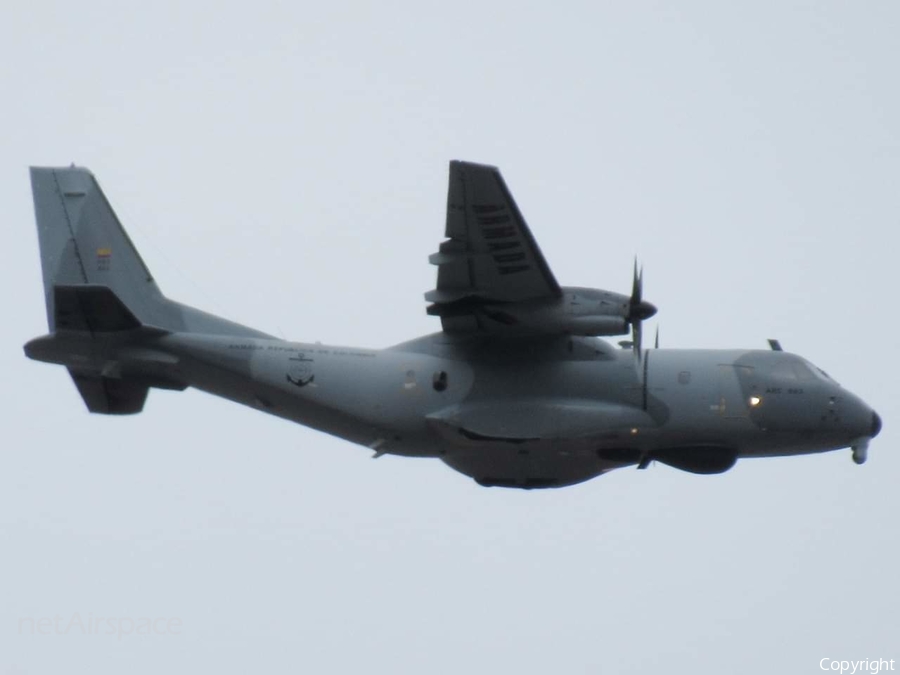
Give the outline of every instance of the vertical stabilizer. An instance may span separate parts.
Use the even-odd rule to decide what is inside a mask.
[[[164,300],[149,271],[131,242],[91,172],[83,168],[31,168],[31,177],[41,254],[48,320],[51,331],[56,328],[55,287],[87,285],[106,286],[144,323],[155,323]]]
[[[87,315],[114,306],[108,298],[115,298],[139,324],[169,331],[268,337],[263,333],[167,299],[162,294],[106,198],[94,176],[88,169],[73,166],[66,168],[31,167],[31,178],[40,248],[48,323],[51,334],[60,328],[74,330],[73,312],[82,316],[77,320],[86,325],[107,325],[111,322],[103,317]],[[84,299],[103,300],[100,304],[84,306]],[[58,304],[63,296],[70,301],[64,311]],[[101,293],[104,287],[112,293]]]

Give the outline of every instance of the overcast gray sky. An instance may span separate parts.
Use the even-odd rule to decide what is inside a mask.
[[[426,2],[333,3],[89,2],[7,3],[0,24],[0,201],[4,208],[0,271],[3,295],[0,481],[0,673],[337,672],[816,673],[821,659],[900,658],[897,309],[900,196],[900,5],[893,2],[600,3]],[[852,464],[849,450],[811,457],[741,462],[725,476],[698,477],[658,465],[647,471],[622,470],[570,489],[529,492],[482,488],[436,461],[386,457],[198,392],[152,392],[143,415],[121,419],[89,415],[63,369],[27,361],[20,346],[46,329],[27,165],[80,163],[93,170],[166,295],[290,339],[381,347],[440,329],[421,296],[435,284],[428,258],[443,235],[448,159],[498,164],[560,283],[628,291],[634,254],[645,264],[645,296],[658,305],[663,347],[761,347],[770,336],[824,368],[881,413],[886,425],[863,468]],[[174,619],[165,635],[42,635],[27,622],[60,616],[63,629],[75,616]]]

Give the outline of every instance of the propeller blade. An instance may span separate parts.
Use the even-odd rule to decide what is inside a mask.
[[[637,260],[635,257],[634,267],[632,292],[629,302],[627,320],[632,323],[650,318],[657,313],[657,309],[653,304],[643,300],[642,296],[643,282],[643,269],[638,267]]]
[[[642,322],[638,320],[632,323],[633,346],[634,352],[639,361],[642,354]]]
[[[637,258],[636,256],[634,260],[633,279],[633,283],[631,299],[631,306],[633,307],[639,305],[642,299],[642,284],[643,270],[641,268],[639,273]]]
[[[642,359],[642,321],[656,314],[657,309],[653,304],[643,300],[643,268],[639,267],[636,256],[634,262],[632,292],[628,306],[628,313],[625,319],[630,323],[632,330],[632,340],[634,353],[639,363]],[[657,335],[657,348],[658,346],[658,333]]]
[[[659,327],[657,324],[656,329],[654,347],[655,349],[659,349]]]

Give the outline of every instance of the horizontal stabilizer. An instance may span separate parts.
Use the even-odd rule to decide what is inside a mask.
[[[136,383],[125,380],[111,378],[90,374],[79,374],[69,368],[70,374],[90,412],[96,413],[121,415],[139,413],[143,408],[149,388],[146,384]]]

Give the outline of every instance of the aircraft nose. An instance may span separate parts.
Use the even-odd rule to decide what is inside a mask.
[[[882,428],[882,421],[880,417],[877,413],[873,411],[872,414],[872,419],[870,433],[870,438],[875,438],[880,432]]]

